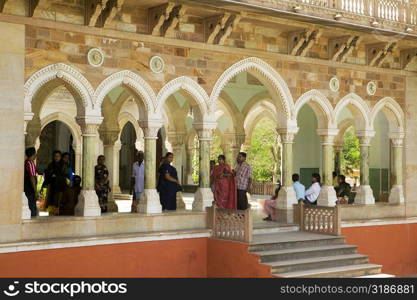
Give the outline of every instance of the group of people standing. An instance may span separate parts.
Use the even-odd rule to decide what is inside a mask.
[[[41,186],[38,188],[38,173],[35,162],[37,153],[35,147],[30,147],[25,150],[26,157],[24,169],[24,192],[27,198],[32,217],[37,216],[38,211],[37,204],[37,200],[40,199],[40,193],[46,189],[46,194],[44,208],[48,211],[50,215],[73,215],[78,200],[78,196],[81,190],[81,178],[74,173],[70,163],[70,153],[63,153],[57,150],[52,153],[52,160],[44,171],[42,171],[44,180]]]
[[[226,158],[223,154],[218,156],[218,162],[217,166],[213,160],[211,163],[211,172],[210,176],[211,186],[216,204],[218,207],[222,208],[244,210],[248,208],[248,203],[247,194],[250,190],[252,181],[252,168],[246,161],[247,154],[241,151],[237,156],[235,169],[232,169],[226,162]]]

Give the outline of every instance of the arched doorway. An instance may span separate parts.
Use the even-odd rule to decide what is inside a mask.
[[[134,126],[128,121],[123,128],[120,136],[121,148],[120,152],[119,179],[119,184],[122,192],[126,193],[130,192],[131,184],[132,166],[135,158],[136,146],[135,148],[137,138]]]
[[[66,152],[70,153],[71,161],[71,166],[75,173],[80,171],[75,169],[75,152],[73,146],[74,138],[68,126],[64,123],[60,121],[56,120],[51,122],[44,127],[41,132],[40,137],[40,146],[38,150],[37,159],[37,165],[39,170],[43,172],[51,161],[51,156],[53,151],[58,150],[62,152]]]

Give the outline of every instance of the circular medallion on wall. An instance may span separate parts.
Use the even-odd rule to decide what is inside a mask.
[[[372,81],[370,81],[369,83],[368,81],[367,88],[367,92],[368,94],[373,96],[374,95],[375,95],[377,87],[376,83]]]
[[[103,64],[104,60],[104,54],[102,50],[98,48],[94,48],[90,49],[87,55],[87,58],[90,65],[94,67],[99,67]]]
[[[340,84],[340,83],[337,77],[334,77],[330,79],[329,83],[329,87],[331,91],[336,92],[339,90]]]
[[[159,73],[163,71],[164,69],[165,64],[163,59],[159,56],[154,56],[150,58],[149,62],[149,66],[151,70],[155,73]]]

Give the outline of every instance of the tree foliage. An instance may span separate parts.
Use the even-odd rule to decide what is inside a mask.
[[[248,155],[248,161],[251,165],[253,169],[253,180],[258,181],[267,182],[276,181],[280,174],[280,157],[281,152],[278,135],[276,131],[276,124],[269,119],[265,118],[259,121],[257,125],[256,125],[252,134],[251,145]]]
[[[360,150],[359,141],[355,134],[354,129],[355,128],[351,127],[346,130],[344,137],[344,144],[342,152],[343,154],[343,165],[342,163],[344,174],[348,175],[352,174],[353,170],[360,168]]]

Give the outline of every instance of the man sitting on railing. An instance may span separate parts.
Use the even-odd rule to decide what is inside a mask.
[[[304,203],[312,205],[316,205],[317,204],[317,200],[321,190],[320,180],[320,175],[317,173],[313,173],[312,176],[312,185],[306,190],[305,194],[305,198]]]

